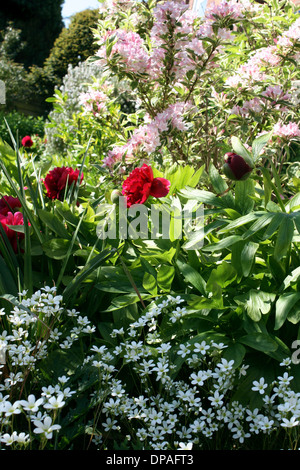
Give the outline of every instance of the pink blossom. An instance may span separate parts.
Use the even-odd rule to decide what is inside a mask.
[[[280,122],[279,122],[274,125],[273,129],[274,135],[276,135],[280,137],[289,139],[292,138],[296,137],[300,137],[300,131],[299,126],[295,122],[291,122],[285,125]]]
[[[274,46],[270,46],[258,49],[249,61],[250,65],[263,66],[269,65],[270,66],[278,66],[281,60],[281,58],[278,54],[278,49],[276,45]]]
[[[203,46],[203,41],[197,38],[193,38],[186,46],[187,49],[189,49],[193,50],[194,53],[200,56],[204,54],[205,52],[205,50]]]
[[[212,26],[212,21],[208,20],[205,20],[199,27],[196,33],[198,38],[204,38],[206,37],[211,38],[214,34]]]
[[[166,53],[165,49],[161,47],[156,47],[151,53],[149,59],[148,66],[148,72],[150,77],[154,79],[158,79],[162,74],[165,66],[164,61]]]
[[[232,108],[231,113],[245,117],[251,112],[257,113],[261,112],[262,108],[262,103],[260,99],[258,98],[253,98],[252,100],[246,101],[245,101],[241,107],[237,105]]]
[[[85,93],[81,93],[79,100],[80,104],[84,107],[86,112],[91,112],[97,117],[102,114],[107,110],[106,105],[108,98],[106,94],[99,90],[90,89]]]
[[[280,99],[281,100],[287,100],[291,98],[291,95],[287,93],[285,93],[283,89],[278,85],[273,85],[275,86],[269,85],[263,93],[262,91],[262,95],[273,99],[276,100]]]
[[[226,79],[225,84],[232,87],[237,87],[241,85],[244,86],[252,86],[253,82],[260,81],[264,81],[266,77],[265,73],[261,71],[259,66],[249,62],[242,65],[237,69],[235,74],[231,76]]]
[[[163,111],[155,116],[155,118],[135,129],[130,139],[122,146],[116,146],[111,150],[103,161],[104,166],[112,168],[115,163],[122,161],[123,157],[126,161],[130,161],[134,159],[134,154],[138,151],[144,151],[149,155],[157,150],[161,144],[160,133],[167,132],[170,128],[176,129],[183,132],[187,130],[188,126],[185,121],[185,114],[193,111],[192,103],[177,102],[171,105]]]
[[[295,22],[291,25],[289,29],[283,33],[281,37],[279,37],[277,41],[277,45],[282,47],[285,48],[289,48],[293,46],[294,42],[299,41],[300,39],[300,18],[297,18]]]
[[[121,29],[117,29],[119,30],[107,32],[103,39],[105,39],[114,36],[116,41],[112,47],[110,58],[115,54],[120,55],[120,62],[124,67],[125,71],[130,72],[137,72],[144,73],[148,68],[149,55],[143,40],[138,33],[132,31],[128,31]],[[106,44],[103,44],[96,55],[99,57],[103,64],[107,61],[106,54]]]
[[[238,19],[244,16],[242,12],[244,8],[240,4],[233,0],[228,1],[224,0],[219,3],[215,4],[211,7],[206,10],[205,16],[206,18],[214,20],[221,18],[229,17],[234,19]]]

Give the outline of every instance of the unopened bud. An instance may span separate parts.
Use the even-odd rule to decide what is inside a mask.
[[[111,194],[111,199],[112,203],[116,203],[119,202],[119,197],[122,197],[122,194],[120,190],[113,190]]]
[[[223,166],[223,170],[225,175],[230,179],[236,181],[241,181],[245,180],[249,177],[251,173],[253,168],[250,167],[243,157],[232,152],[230,152],[225,154],[226,161]]]

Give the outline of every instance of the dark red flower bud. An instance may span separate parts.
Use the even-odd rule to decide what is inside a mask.
[[[243,157],[232,152],[230,152],[225,154],[226,160],[223,166],[223,170],[225,175],[230,179],[236,181],[242,180],[246,180],[250,176],[252,169],[244,159]]]
[[[24,137],[23,137],[22,141],[22,145],[25,147],[32,147],[33,143],[33,142],[30,136],[26,136]]]

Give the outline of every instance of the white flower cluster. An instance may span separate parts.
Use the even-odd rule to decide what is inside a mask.
[[[44,288],[29,298],[25,298],[8,315],[2,309],[0,320],[9,327],[1,333],[0,342],[6,347],[6,362],[0,365],[3,375],[0,387],[0,445],[20,448],[45,447],[58,430],[63,434],[62,421],[58,422],[59,414],[68,410],[69,402],[72,397],[80,401],[81,377],[91,377],[89,409],[94,417],[85,431],[92,434],[92,443],[98,449],[109,449],[108,441],[122,443],[127,438],[133,447],[152,450],[207,449],[215,446],[221,433],[223,450],[251,446],[251,442],[259,437],[272,440],[272,436],[282,433],[290,438],[298,428],[300,420],[300,394],[293,390],[293,377],[291,373],[291,361],[288,357],[280,364],[284,371],[271,383],[267,383],[264,377],[259,377],[250,384],[251,393],[256,393],[261,405],[255,408],[234,398],[238,382],[247,375],[247,365],[243,364],[238,367],[226,355],[226,344],[191,333],[188,340],[181,329],[183,317],[190,314],[181,297],[166,296],[165,300],[157,299],[147,307],[141,316],[121,327],[112,329],[109,341],[93,342],[76,371],[76,382],[72,378],[72,389],[66,385],[70,377],[62,375],[52,384],[39,383],[40,378],[38,359],[44,359],[52,348],[67,349],[84,334],[94,333],[95,329],[87,317],[74,310],[63,311],[61,296],[57,295],[55,288]],[[291,446],[295,446],[296,439],[288,441]],[[34,391],[30,391],[30,384],[34,384]]]
[[[173,450],[184,445],[196,448],[207,448],[207,440],[213,440],[218,432],[227,430],[229,445],[242,445],[244,441],[259,434],[265,435],[287,427],[298,426],[300,418],[300,394],[293,392],[290,383],[293,378],[286,372],[273,383],[268,385],[269,395],[264,378],[253,382],[253,390],[263,396],[263,405],[261,409],[252,409],[232,399],[236,384],[247,372],[247,366],[235,367],[234,360],[226,360],[222,355],[226,345],[214,341],[194,340],[179,344],[176,335],[165,342],[160,333],[160,323],[167,318],[171,326],[187,313],[186,309],[180,305],[183,301],[179,296],[164,301],[151,308],[127,329],[113,330],[111,336],[120,340],[112,351],[106,346],[92,347],[94,354],[89,359],[90,364],[99,370],[100,390],[93,395],[96,404],[101,402],[101,416],[97,415],[94,421],[101,422],[101,427],[92,427],[95,444],[100,448],[107,448],[106,440],[110,432],[120,437],[129,429],[133,430],[130,438],[145,449],[162,450]],[[135,383],[135,392],[140,389],[140,395],[128,391],[128,383],[123,382],[121,370]],[[280,365],[289,367],[288,359]],[[122,365],[117,365],[121,357]],[[179,367],[184,364],[179,375]]]
[[[13,420],[15,416],[23,414],[30,423],[34,434],[41,434],[45,440],[52,439],[54,431],[59,431],[62,427],[58,424],[54,424],[55,418],[57,413],[65,404],[67,398],[72,396],[75,392],[64,386],[68,378],[64,377],[58,379],[59,383],[54,387],[42,387],[41,397],[37,398],[32,394],[28,395],[27,399],[22,399],[12,402],[9,395],[0,394],[0,417],[1,429],[4,429],[4,432],[0,432],[0,442],[8,446],[18,446],[18,448],[30,445],[32,438],[29,433],[13,431],[10,433],[5,430],[13,430]]]
[[[57,412],[65,405],[67,399],[76,393],[64,385],[70,378],[63,376],[58,378],[58,384],[40,387],[39,397],[31,393],[26,397],[27,381],[31,382],[34,376],[35,386],[39,373],[39,362],[47,357],[52,348],[68,349],[84,334],[94,333],[94,329],[87,317],[81,315],[75,310],[66,310],[66,318],[62,317],[63,308],[62,303],[62,296],[57,295],[55,287],[46,287],[37,291],[30,297],[26,299],[26,292],[20,293],[21,300],[7,315],[4,308],[0,311],[1,317],[0,347],[1,351],[0,374],[0,448],[2,442],[7,446],[15,446],[30,445],[33,436],[24,432],[15,432],[13,425],[13,419],[15,415],[25,415],[34,425],[33,434],[41,434],[47,439],[52,439],[53,431],[60,430],[60,425],[54,423]],[[66,319],[71,319],[66,332],[64,326]],[[14,395],[22,398],[13,401]]]

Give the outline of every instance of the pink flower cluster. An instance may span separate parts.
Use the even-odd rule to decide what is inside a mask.
[[[165,68],[165,60],[168,48],[172,42],[173,56],[173,65],[169,73],[174,75],[176,81],[186,77],[187,72],[196,68],[198,61],[201,65],[201,57],[205,55],[205,49],[202,42],[203,37],[212,37],[215,33],[222,40],[228,41],[231,37],[231,31],[225,28],[218,28],[216,33],[213,29],[214,17],[209,15],[201,26],[196,30],[195,25],[196,13],[190,9],[187,4],[175,1],[167,1],[156,6],[153,11],[154,23],[150,32],[151,47],[146,46],[145,42],[138,33],[120,28],[113,31],[107,31],[103,38],[103,43],[98,52],[99,64],[104,65],[116,54],[118,55],[118,64],[128,73],[147,73],[150,78],[156,80],[161,77]],[[235,19],[242,17],[242,7],[233,0],[228,1],[224,0],[217,8],[221,15],[230,16]],[[114,37],[115,41],[107,58],[106,40]]]
[[[273,129],[274,135],[286,139],[296,138],[300,137],[300,130],[298,124],[294,122],[290,122],[287,124],[283,124],[279,122],[274,125]]]
[[[245,117],[251,112],[256,113],[260,113],[264,107],[272,106],[272,108],[282,112],[286,110],[286,108],[276,102],[279,100],[288,100],[292,97],[290,94],[285,92],[279,85],[270,85],[260,94],[264,97],[271,98],[272,102],[263,98],[256,97],[248,101],[245,101],[242,106],[236,105],[232,108],[231,113]]]
[[[292,97],[291,96],[290,94],[285,92],[279,85],[273,85],[275,86],[269,85],[263,93],[262,91],[262,95],[273,99],[274,101],[279,100],[288,100]]]
[[[243,64],[237,69],[235,74],[231,76],[226,80],[226,84],[233,87],[242,86],[250,86],[253,82],[258,81],[265,81],[266,75],[264,68],[269,67],[275,67],[280,65],[282,58],[279,54],[278,46],[270,46],[258,49],[250,59],[244,64]]]
[[[225,84],[232,87],[247,86],[251,85],[251,82],[258,81],[263,81],[267,78],[263,68],[280,66],[282,59],[282,49],[292,48],[295,42],[300,40],[300,18],[297,18],[290,28],[275,40],[275,44],[270,46],[261,48],[255,51],[255,52],[246,63],[239,67],[235,75],[228,77]]]
[[[229,17],[233,19],[238,19],[243,17],[243,5],[239,3],[234,0],[227,1],[223,1],[220,3],[213,4],[212,7],[208,8],[205,16],[209,19],[216,20],[214,19]]]
[[[166,44],[170,38],[170,32],[172,29],[173,40],[174,62],[171,73],[175,73],[177,79],[182,78],[191,67],[195,68],[186,49],[194,49],[197,54],[203,54],[204,52],[201,42],[189,40],[194,33],[193,27],[196,15],[186,4],[172,1],[168,1],[163,4],[157,6],[153,12],[155,21],[150,34],[151,42],[153,46],[149,59],[149,75],[156,80],[161,74],[164,68],[164,61],[166,53]]]
[[[285,48],[289,48],[293,46],[295,42],[300,40],[300,18],[298,17],[295,22],[291,25],[289,29],[285,32],[282,35],[277,41],[277,45],[282,47]]]
[[[244,64],[243,64],[237,69],[235,74],[227,78],[225,82],[225,86],[236,87],[240,86],[245,87],[251,87],[255,82],[260,81],[264,81],[266,77],[265,73],[261,71],[260,66],[252,64],[250,61]]]
[[[236,105],[232,108],[231,113],[245,117],[246,116],[251,112],[256,113],[260,113],[262,109],[262,103],[260,99],[258,98],[253,98],[252,100],[246,101],[244,102],[242,106]]]
[[[84,108],[86,112],[91,112],[96,118],[103,114],[107,111],[106,104],[108,97],[106,94],[99,90],[89,89],[87,92],[80,95],[79,102]]]
[[[132,136],[127,143],[122,146],[115,146],[112,150],[108,152],[108,156],[103,160],[104,166],[112,168],[115,163],[122,161],[122,159],[130,160],[134,158],[134,153],[141,150],[147,153],[148,155],[152,153],[161,145],[160,134],[172,128],[181,131],[186,131],[188,127],[185,121],[185,117],[186,113],[190,112],[194,109],[190,103],[181,102],[177,102],[171,105],[161,113],[157,114],[155,118],[144,125],[140,126],[134,130]]]
[[[115,37],[115,41],[111,49],[110,58],[116,53],[120,57],[120,61],[126,72],[143,73],[147,71],[149,58],[147,49],[143,40],[138,33],[131,31],[127,31],[123,29],[117,29],[116,31],[108,31],[104,39]],[[100,64],[105,65],[107,61],[106,52],[106,44],[104,43],[96,54],[101,59],[97,62]]]
[[[278,54],[278,49],[276,45],[272,46],[270,46],[258,49],[252,57],[249,62],[249,65],[255,65],[260,67],[269,66],[273,67],[278,66],[280,62],[282,59]]]

